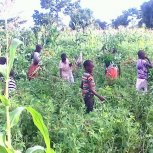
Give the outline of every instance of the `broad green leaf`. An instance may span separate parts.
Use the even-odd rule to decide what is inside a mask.
[[[42,153],[46,152],[45,151],[44,147],[40,146],[35,146],[33,147],[32,147],[28,149],[27,149],[26,153],[34,153],[36,151],[41,151]]]
[[[5,147],[0,145],[0,153],[8,153]]]
[[[0,99],[1,101],[5,106],[9,106],[10,105],[10,101],[5,97],[6,96],[0,95]]]
[[[6,148],[6,147],[0,145],[0,153],[15,153],[14,150]]]
[[[5,137],[4,133],[0,132],[0,146],[5,146]]]
[[[46,146],[46,153],[54,153],[53,149],[50,148],[50,142],[49,133],[47,128],[44,123],[41,115],[37,111],[30,107],[26,107],[27,110],[32,116],[34,124],[35,124],[41,133],[43,135]]]
[[[23,42],[15,38],[15,39],[12,40],[9,50],[9,60],[8,64],[9,68],[9,73],[12,68],[15,57],[17,47],[19,47],[17,46],[23,43]]]
[[[19,107],[14,110],[15,111],[10,112],[10,124],[11,128],[19,122],[19,118],[22,112],[25,108],[26,107]]]

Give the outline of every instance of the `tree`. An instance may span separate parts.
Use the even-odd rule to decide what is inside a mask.
[[[72,0],[39,0],[42,2],[40,3],[42,8],[49,10],[49,15],[51,15],[55,22],[58,23],[59,19],[59,13],[63,11],[67,6],[70,2]]]
[[[34,9],[34,13],[32,17],[33,17],[34,22],[36,26],[45,26],[53,23],[54,22],[53,19],[52,15],[49,13],[40,13],[39,11],[35,10]]]
[[[105,29],[107,28],[107,23],[104,21],[100,21],[102,20],[99,19],[95,20],[96,27],[97,26],[104,30]]]
[[[92,22],[93,24],[93,13],[90,9],[86,8],[85,9],[81,8],[80,4],[80,0],[78,0],[74,2],[70,2],[68,6],[66,8],[65,7],[64,14],[69,16],[70,17],[70,21],[69,25],[72,30],[80,29],[84,29],[82,30],[84,31],[86,27],[90,25]]]
[[[151,1],[146,2],[141,5],[142,17],[142,22],[145,23],[146,27],[149,28],[153,28],[153,0],[149,0]]]
[[[130,17],[136,16],[136,18],[140,18],[139,11],[135,8],[131,8],[126,11],[124,11],[123,10],[122,15],[118,16],[116,19],[112,20],[112,26],[116,28],[117,28],[121,25],[126,27],[126,25],[127,27],[132,18]]]

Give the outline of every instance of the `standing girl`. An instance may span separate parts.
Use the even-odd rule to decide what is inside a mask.
[[[61,54],[61,60],[59,64],[60,73],[60,77],[65,80],[69,82],[74,83],[74,78],[72,72],[72,65],[69,61],[65,53]]]
[[[152,68],[153,66],[150,61],[146,56],[144,51],[143,50],[139,50],[141,51],[138,51],[138,58],[136,66],[137,70],[137,74],[136,89],[138,91],[142,90],[146,92],[147,92],[148,88],[147,86],[148,82],[147,83],[148,78],[149,68]]]

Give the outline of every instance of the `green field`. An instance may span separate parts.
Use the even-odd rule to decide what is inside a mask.
[[[42,60],[45,71],[41,71],[41,78],[30,81],[26,80],[26,73],[31,62],[29,56],[35,48],[36,40],[32,32],[22,31],[18,38],[25,43],[19,47],[18,47],[13,67],[16,74],[15,78],[17,85],[17,89],[11,99],[10,112],[20,106],[30,106],[38,111],[42,115],[44,122],[47,127],[51,141],[51,146],[56,153],[140,153],[153,153],[153,71],[150,69],[149,78],[149,91],[147,94],[137,93],[135,89],[136,77],[136,67],[137,53],[139,49],[144,49],[153,62],[153,31],[142,29],[132,29],[104,30],[106,31],[88,29],[85,33],[66,30],[61,32],[53,31],[51,36],[49,38],[49,44],[45,44],[42,53]],[[81,77],[83,73],[83,68],[77,69],[74,70],[75,82],[74,84],[70,84],[61,80],[59,77],[59,66],[60,56],[63,51],[68,55],[70,61],[74,62],[74,57],[82,51],[84,60],[91,59],[95,63],[94,76],[98,93],[106,97],[105,103],[103,104],[96,98],[94,111],[88,114],[85,113],[85,108],[80,88]],[[46,147],[43,137],[34,124],[30,115],[23,110],[18,124],[11,128],[12,138],[12,145],[14,149],[23,152],[30,147],[38,145]],[[104,70],[104,61],[105,55],[113,48],[117,49],[116,61],[120,63],[121,69],[121,77],[110,85],[108,83],[105,79]],[[0,132],[5,132],[5,128],[6,118],[4,105],[0,102]],[[1,55],[4,55],[5,51],[3,49]],[[104,46],[107,50],[103,51]],[[1,40],[3,38],[0,34]]]

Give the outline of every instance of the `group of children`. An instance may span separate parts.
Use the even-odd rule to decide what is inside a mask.
[[[91,60],[87,60],[83,62],[83,66],[85,71],[83,74],[80,88],[82,89],[82,93],[86,108],[86,112],[88,113],[92,111],[93,110],[94,102],[94,96],[98,97],[102,102],[106,99],[102,96],[101,96],[96,92],[94,79],[93,74],[94,65],[92,61]],[[147,58],[145,53],[143,50],[139,50],[141,51],[138,51],[138,58],[136,66],[137,70],[136,90],[139,91],[143,90],[143,91],[147,92],[147,83],[149,68],[152,68],[153,66],[149,59],[150,58]],[[40,54],[42,49],[42,45],[36,45],[36,49],[32,55],[32,62],[28,70],[27,76],[28,80],[30,80],[39,77],[39,70],[42,69],[41,62]],[[65,53],[61,54],[61,59],[59,65],[60,76],[62,79],[72,83],[74,83],[74,79],[72,71],[73,71],[73,66],[68,59]],[[10,74],[9,87],[8,87],[10,91],[14,90],[16,89],[16,85],[14,79],[14,72],[11,70]],[[0,57],[0,66],[2,69],[6,69],[7,62],[5,57]],[[75,65],[79,67],[81,66],[82,62],[82,52],[81,55],[76,61]],[[105,68],[108,70],[109,65]],[[115,79],[118,77],[116,76],[117,77],[111,78]],[[107,73],[106,76],[107,78]]]
[[[96,91],[95,88],[95,84],[93,76],[93,72],[94,66],[93,62],[90,60],[85,60],[83,64],[85,72],[84,73],[82,77],[81,85],[82,93],[86,108],[86,112],[88,113],[92,111],[93,110],[94,102],[94,96],[98,97],[101,101],[104,101],[105,99],[104,97],[99,95]],[[148,88],[147,81],[148,79],[149,69],[153,67],[153,65],[148,58],[143,50],[139,50],[141,51],[138,51],[138,58],[136,66],[137,72],[136,90],[138,91],[142,91],[147,92]],[[72,65],[70,65],[69,61],[66,60],[66,56],[65,54],[62,54],[61,58],[63,59],[63,55],[64,55],[64,60],[61,60],[62,63],[63,61],[63,65],[62,67],[60,62],[60,73],[63,79],[70,81],[69,80],[68,74],[72,75],[72,71],[71,69]],[[106,67],[106,78],[109,77],[111,77],[111,79],[115,79],[119,76],[120,72],[120,70],[117,70],[117,67],[113,68],[111,64],[107,66]],[[70,74],[68,70],[67,75],[67,77],[65,77],[65,72],[63,71],[67,70],[63,67],[67,67],[65,66],[69,67],[70,72]],[[116,72],[119,71],[118,73]]]

